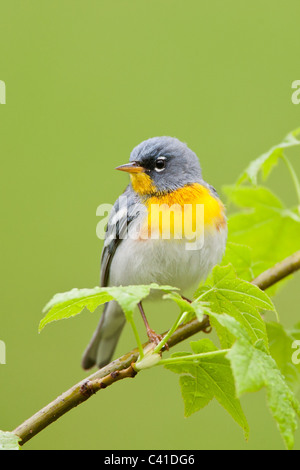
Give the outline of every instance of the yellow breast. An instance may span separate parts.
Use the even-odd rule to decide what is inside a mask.
[[[142,196],[153,194],[157,191],[149,175],[143,172],[139,172],[141,173],[136,173],[130,174],[130,175],[132,186],[135,192]]]
[[[227,225],[224,213],[224,207],[220,200],[212,196],[208,188],[199,184],[195,183],[166,194],[150,197],[145,201],[148,211],[148,216],[142,228],[140,238],[172,238],[179,239],[186,238],[191,241],[203,234],[204,230],[219,230]]]

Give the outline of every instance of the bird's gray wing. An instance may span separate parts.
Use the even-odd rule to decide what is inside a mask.
[[[114,205],[108,220],[106,231],[104,246],[101,259],[101,286],[106,287],[109,281],[109,274],[111,262],[118,247],[125,238],[132,223],[140,215],[139,204],[140,200],[129,184],[124,193],[118,199]],[[82,365],[84,369],[88,369],[92,367],[96,364],[100,368],[107,364],[111,359],[125,323],[125,317],[122,310],[116,301],[109,301],[105,306],[98,326],[83,356]]]
[[[100,284],[102,287],[106,287],[108,282],[110,265],[117,248],[128,233],[128,230],[133,221],[139,216],[140,210],[138,209],[140,201],[137,195],[133,191],[130,185],[128,185],[123,194],[117,199],[109,216],[101,259],[101,267]]]

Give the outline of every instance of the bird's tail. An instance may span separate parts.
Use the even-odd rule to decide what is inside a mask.
[[[123,312],[117,302],[112,301],[106,304],[98,326],[82,358],[82,367],[85,369],[89,369],[96,365],[99,369],[110,362],[126,320]]]

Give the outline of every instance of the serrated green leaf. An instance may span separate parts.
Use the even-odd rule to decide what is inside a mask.
[[[266,187],[262,186],[236,186],[224,186],[223,189],[229,200],[233,202],[238,207],[243,208],[247,208],[250,210],[254,208],[263,209],[267,209],[278,210],[283,209],[283,204],[277,196],[273,194],[271,190]]]
[[[179,307],[182,313],[189,313],[185,318],[184,323],[188,322],[193,318],[197,316],[198,319],[201,323],[204,315],[209,315],[210,311],[209,304],[208,302],[202,302],[192,301],[191,303],[181,297],[183,296],[176,292],[172,292],[167,294],[162,298],[166,299],[173,300]]]
[[[163,297],[163,299],[167,300],[171,300],[175,302],[179,307],[182,313],[186,312],[190,313],[194,313],[192,305],[186,300],[177,292],[170,292],[172,293],[165,294]]]
[[[151,289],[166,291],[170,290],[175,289],[170,286],[159,286],[156,284],[149,285],[125,286],[115,287],[111,287],[107,288],[110,294],[119,304],[123,310],[127,318],[131,316],[138,303],[147,297],[150,293]]]
[[[228,241],[245,245],[251,248],[252,254],[253,269],[255,276],[287,257],[299,249],[300,231],[300,217],[296,210],[291,210],[285,207],[282,203],[269,189],[262,187],[231,187],[226,189],[226,192],[232,202],[242,210],[230,216],[228,222],[229,232]]]
[[[247,281],[250,281],[255,278],[254,270],[255,266],[252,259],[252,251],[250,247],[231,242],[227,242],[226,249],[224,256],[222,260],[221,266],[226,266],[231,263],[235,270],[238,277]]]
[[[265,324],[258,310],[259,309],[275,311],[275,307],[267,294],[252,284],[238,278],[232,266],[223,266],[225,267],[216,266],[213,271],[212,277],[215,284],[209,288],[205,285],[205,289],[197,291],[198,296],[197,300],[209,302],[210,310],[215,313],[221,314],[225,313],[233,317],[240,323],[241,323],[249,335],[253,343],[260,339],[262,339],[268,349],[268,341]],[[227,329],[222,326],[216,317],[212,316],[211,323],[216,329],[223,347],[228,347],[232,345],[234,338]]]
[[[113,297],[100,287],[96,287],[92,289],[73,289],[65,293],[56,294],[46,306],[43,310],[43,313],[48,312],[44,318],[41,321],[39,325],[39,333],[48,324],[54,321],[65,319],[75,316],[80,313],[86,308],[91,312],[94,312],[96,308],[100,305],[113,299]]]
[[[237,340],[227,355],[231,365],[235,381],[237,393],[239,397],[243,394],[249,392],[256,392],[265,386],[267,390],[267,397],[268,403],[271,413],[276,421],[284,441],[288,449],[292,448],[294,444],[294,433],[297,428],[297,414],[300,418],[300,405],[290,389],[272,357],[266,352],[265,348],[260,341],[253,345],[251,339],[241,324],[231,317],[227,315],[218,315],[218,321],[234,335]]]
[[[300,332],[297,328],[297,326],[291,331],[285,329],[281,324],[273,322],[267,322],[266,326],[269,340],[270,354],[276,362],[278,367],[284,376],[291,389],[295,392],[299,391],[300,387],[300,364],[294,364],[292,360],[293,353],[295,352],[292,346],[295,340],[300,337]]]
[[[22,440],[15,434],[11,432],[8,432],[0,431],[0,450],[20,450],[19,442]]]
[[[268,151],[253,161],[252,161],[243,174],[239,177],[238,184],[248,180],[256,186],[259,172],[262,172],[263,179],[266,179],[273,168],[278,162],[278,160],[284,156],[284,152],[287,148],[296,146],[300,145],[300,140],[296,137],[300,136],[300,127],[286,136],[281,143],[273,147]]]
[[[235,386],[229,361],[222,355],[211,357],[204,357],[196,361],[171,364],[164,366],[169,370],[181,375],[180,380],[180,385],[185,407],[185,416],[189,416],[204,407],[214,398],[224,407],[233,418],[242,428],[247,439],[249,431],[248,424],[239,401],[236,396]],[[196,342],[191,342],[191,346],[194,353],[199,354],[218,350],[215,346],[209,339],[204,339]],[[172,357],[179,357],[190,353],[175,353]]]
[[[288,335],[290,335],[293,339],[300,340],[300,322],[299,322],[292,328],[288,330]]]
[[[39,327],[39,332],[48,324],[54,321],[65,319],[78,315],[86,308],[93,313],[97,307],[111,300],[116,300],[122,308],[127,318],[132,315],[133,311],[139,302],[149,295],[151,290],[160,290],[166,292],[178,289],[170,286],[161,286],[154,283],[146,286],[142,285],[134,286],[106,287],[96,287],[92,289],[74,289],[65,293],[56,294],[46,306],[42,312],[47,314],[41,321]]]

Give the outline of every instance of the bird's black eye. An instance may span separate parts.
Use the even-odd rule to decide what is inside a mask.
[[[156,161],[155,166],[155,170],[159,172],[164,170],[165,168],[165,163],[166,163],[164,158],[158,158]]]

